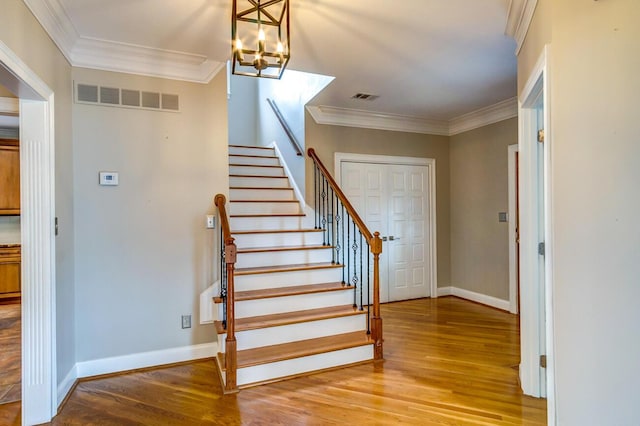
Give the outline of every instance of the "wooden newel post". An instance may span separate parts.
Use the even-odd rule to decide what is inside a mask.
[[[380,313],[380,288],[379,265],[379,257],[382,251],[382,240],[379,232],[375,232],[371,244],[371,251],[374,257],[373,264],[373,314],[371,320],[371,326],[372,338],[374,341],[374,359],[383,359],[382,319]]]
[[[233,238],[231,237],[225,240],[225,258],[227,273],[227,291],[226,310],[227,314],[226,323],[225,360],[225,377],[226,375],[225,388],[225,392],[232,392],[237,391],[237,348],[235,334],[235,314],[234,309],[235,305],[234,276],[234,271],[236,259],[236,246]]]

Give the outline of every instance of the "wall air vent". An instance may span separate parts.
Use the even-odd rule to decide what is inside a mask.
[[[380,95],[375,95],[364,93],[357,93],[350,98],[352,99],[361,100],[372,101],[380,97],[378,96]]]
[[[76,103],[139,109],[173,112],[179,112],[179,96],[174,94],[169,94],[136,90],[77,83],[75,86],[75,99]]]

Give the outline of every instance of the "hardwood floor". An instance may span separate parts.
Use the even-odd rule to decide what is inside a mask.
[[[21,397],[21,307],[20,303],[14,303],[12,304],[0,304],[0,404],[4,404],[10,402],[19,401]]]
[[[239,394],[222,396],[213,360],[205,360],[166,368],[149,370],[81,382],[51,425],[313,425],[350,424],[481,425],[546,424],[546,401],[523,396],[517,382],[517,365],[519,361],[519,338],[516,316],[452,297],[436,299],[423,299],[382,305],[385,332],[384,361],[331,371],[242,390]],[[0,409],[0,424],[19,424],[19,405]]]

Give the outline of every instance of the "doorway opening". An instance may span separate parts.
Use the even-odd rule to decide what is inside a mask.
[[[12,51],[0,40],[0,83],[19,99],[20,156],[21,242],[21,273],[22,369],[21,373],[22,397],[22,424],[37,424],[49,421],[56,412],[57,404],[55,349],[55,257],[54,224],[55,218],[54,195],[54,92]]]

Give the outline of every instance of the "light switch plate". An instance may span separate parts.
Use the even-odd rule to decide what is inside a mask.
[[[506,212],[499,212],[499,222],[508,222],[508,213]]]
[[[117,186],[118,184],[118,173],[116,172],[99,172],[99,184],[103,186]]]

